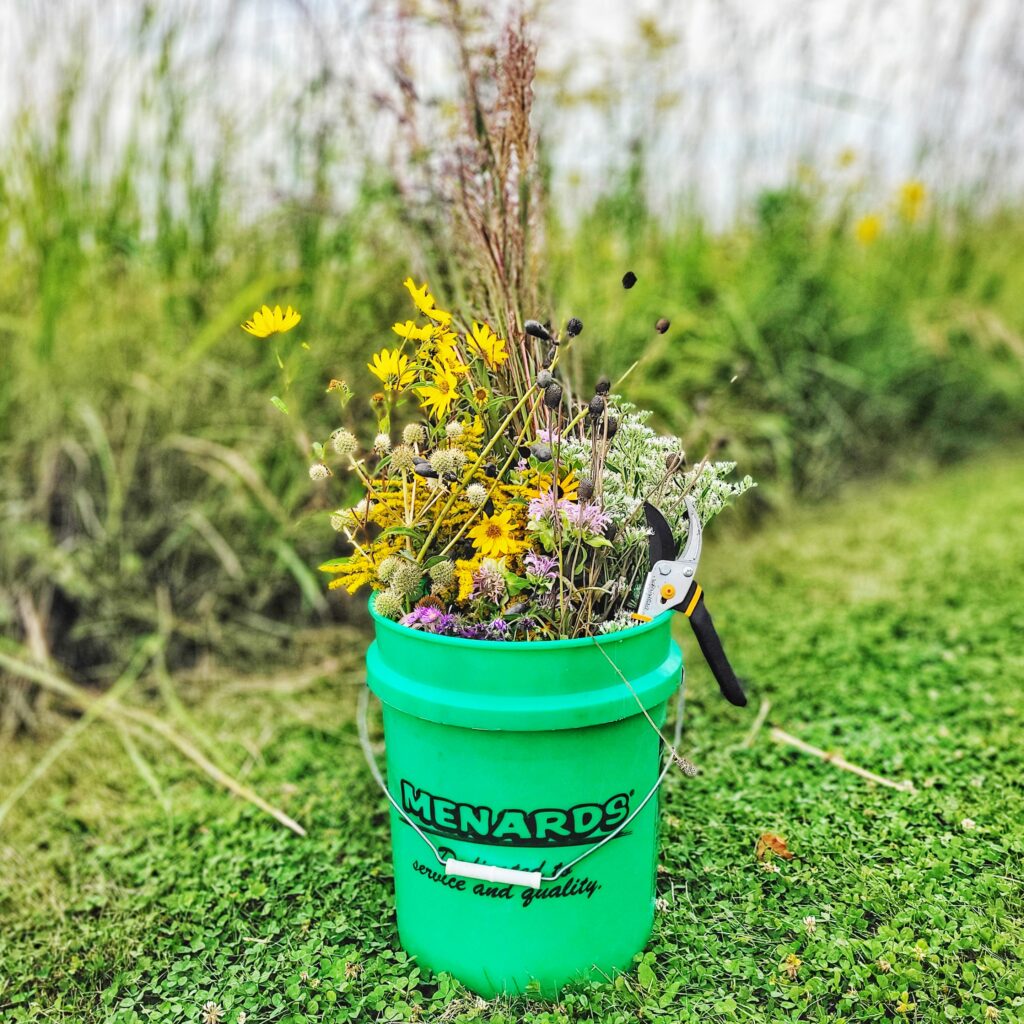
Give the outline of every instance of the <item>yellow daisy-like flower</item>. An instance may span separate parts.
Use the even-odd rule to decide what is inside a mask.
[[[427,342],[431,337],[435,328],[431,325],[420,327],[416,325],[413,321],[408,320],[404,323],[395,323],[392,328],[393,332],[404,339],[419,342]]]
[[[450,368],[444,365],[436,365],[432,384],[419,388],[419,395],[422,407],[437,420],[445,418],[458,395],[458,378]]]
[[[927,191],[924,183],[915,179],[904,182],[899,191],[899,210],[901,218],[908,223],[913,223],[917,221],[922,211],[927,195]]]
[[[295,327],[301,321],[301,315],[290,306],[283,312],[279,304],[272,311],[268,305],[263,305],[261,310],[254,312],[250,320],[241,325],[242,329],[254,336],[263,339],[275,334],[285,333]]]
[[[409,366],[409,358],[396,350],[384,349],[374,355],[372,362],[367,364],[368,368],[383,384],[386,392],[399,392],[415,380],[415,372]]]
[[[857,241],[864,245],[870,245],[878,238],[882,230],[882,217],[877,214],[867,214],[859,219],[854,226],[854,235]]]
[[[522,544],[513,537],[515,527],[511,520],[512,510],[507,509],[500,514],[484,517],[480,523],[468,531],[468,535],[482,556],[498,558],[516,553]]]
[[[455,563],[458,590],[457,603],[465,602],[470,596],[473,586],[473,574],[480,567],[481,559],[466,560],[458,559]]]
[[[571,501],[577,501],[580,482],[571,468],[560,480],[558,498]],[[537,496],[550,492],[552,488],[552,473],[540,473],[535,476],[532,488]]]
[[[447,324],[452,320],[452,313],[436,308],[436,301],[428,289],[427,283],[423,283],[418,289],[410,276],[403,283],[408,290],[415,304],[420,311],[436,323]]]
[[[469,342],[470,346],[482,356],[488,368],[495,369],[508,359],[505,340],[496,335],[486,323],[482,324],[473,321],[472,332]]]

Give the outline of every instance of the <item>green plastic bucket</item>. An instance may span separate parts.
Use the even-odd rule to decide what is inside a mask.
[[[388,781],[384,786],[390,800],[397,920],[401,945],[425,967],[450,973],[482,996],[538,990],[549,996],[571,981],[609,976],[627,968],[648,939],[653,925],[657,850],[657,789],[663,775],[659,736],[641,710],[640,703],[660,729],[664,723],[667,701],[680,682],[683,655],[671,635],[671,613],[621,633],[566,641],[500,643],[443,637],[408,629],[374,614],[376,636],[367,653],[368,684],[382,702]]]

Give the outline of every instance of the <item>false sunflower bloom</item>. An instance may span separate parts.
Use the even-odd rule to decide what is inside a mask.
[[[578,500],[580,482],[573,470],[569,469],[567,473],[560,479],[557,491],[557,498],[573,502]],[[553,490],[552,473],[538,473],[533,477],[531,490],[538,496],[542,496]]]
[[[421,407],[438,420],[445,418],[458,395],[458,379],[454,371],[446,365],[435,364],[435,372],[432,379],[432,383],[419,388],[419,395],[421,402]]]
[[[242,329],[254,336],[262,339],[273,335],[287,332],[296,326],[301,320],[301,315],[289,305],[283,313],[279,304],[272,311],[268,305],[263,305],[262,309],[254,312],[250,320],[241,325]]]
[[[452,319],[452,313],[437,308],[435,299],[429,291],[426,282],[417,288],[411,277],[406,279],[403,283],[408,290],[417,308],[426,316],[436,323],[447,325]]]
[[[393,332],[403,339],[419,342],[425,342],[430,339],[434,331],[434,327],[430,325],[421,327],[417,326],[412,320],[408,320],[403,323],[395,323],[392,327]]]
[[[473,321],[471,336],[469,340],[470,346],[482,356],[488,368],[495,369],[508,359],[505,340],[499,337],[486,323],[482,324]]]
[[[409,367],[409,358],[396,350],[384,349],[374,355],[372,361],[367,365],[371,372],[383,383],[385,392],[400,392],[415,380],[415,371]]]
[[[877,239],[883,230],[882,218],[877,214],[867,214],[859,219],[854,226],[854,234],[857,241],[863,245],[869,245]]]
[[[484,557],[499,558],[516,553],[522,544],[513,537],[515,527],[511,520],[512,510],[507,509],[499,514],[484,517],[480,523],[468,531],[468,535],[479,553]]]
[[[914,223],[919,219],[927,196],[927,191],[924,183],[919,180],[913,179],[904,183],[899,190],[899,210],[901,218],[908,223]]]

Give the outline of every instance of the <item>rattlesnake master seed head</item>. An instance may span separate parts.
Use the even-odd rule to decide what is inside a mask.
[[[374,603],[374,607],[378,614],[385,618],[397,619],[403,610],[403,597],[392,589],[377,592]]]
[[[446,424],[445,431],[446,437],[451,440],[455,440],[461,438],[466,430],[464,426],[460,421],[454,420]]]
[[[450,588],[454,582],[455,578],[455,566],[450,560],[443,560],[436,563],[427,571],[432,583],[432,588],[434,592],[441,592]]]
[[[430,466],[436,471],[439,476],[458,476],[464,467],[466,460],[466,454],[460,449],[454,448],[436,450],[430,457]]]
[[[391,450],[391,441],[389,437],[386,433],[381,432],[375,436],[373,444],[373,450],[375,454],[382,457],[388,454]]]
[[[378,567],[377,575],[380,580],[386,583],[390,582],[401,563],[401,559],[398,556],[392,555],[384,559]]]
[[[333,449],[338,455],[345,456],[350,456],[356,451],[358,444],[356,436],[346,429],[337,429],[330,436],[329,441]]]
[[[403,430],[402,435],[402,439],[405,444],[411,446],[425,444],[426,436],[426,429],[420,424],[409,424]]]
[[[465,495],[467,500],[472,507],[477,508],[482,507],[486,501],[487,497],[487,490],[481,483],[473,483],[466,488]]]
[[[390,466],[396,472],[408,473],[413,471],[416,457],[412,448],[407,445],[404,444],[396,446],[392,453]]]
[[[332,474],[330,469],[324,463],[314,463],[309,468],[309,475],[311,480],[316,481],[320,481],[329,478]]]
[[[410,596],[419,589],[422,578],[421,567],[416,563],[412,562],[407,559],[401,558],[398,565],[393,574],[390,582],[392,590],[403,597]]]

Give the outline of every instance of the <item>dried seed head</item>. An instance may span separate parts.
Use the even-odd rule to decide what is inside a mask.
[[[442,592],[451,587],[455,579],[455,568],[454,563],[446,559],[436,563],[427,571],[432,583],[432,588],[434,592]]]
[[[422,573],[420,565],[405,558],[400,558],[399,563],[394,572],[390,581],[391,587],[396,593],[404,597],[413,595],[420,588],[422,577]]]
[[[551,461],[553,457],[553,453],[550,445],[543,443],[537,443],[529,447],[529,452],[533,457],[542,462],[546,462]]]
[[[553,344],[548,347],[545,357],[544,366],[549,368],[553,361],[557,352],[557,347]]]
[[[526,320],[524,324],[524,329],[527,334],[542,340],[548,341],[552,340],[550,333],[544,325],[535,320]]]
[[[611,385],[610,379],[607,376],[603,375],[598,380],[595,389],[595,393],[599,395],[606,395],[609,393]]]
[[[595,394],[589,404],[589,413],[592,418],[596,420],[601,418],[605,410],[606,402],[602,394]]]
[[[401,595],[389,589],[377,592],[374,602],[374,608],[378,614],[385,618],[397,619],[403,610],[403,599]]]
[[[720,436],[713,441],[710,447],[710,453],[713,455],[717,455],[729,444],[730,440],[727,436]]]
[[[667,473],[674,473],[686,468],[687,462],[684,451],[673,453],[669,453],[665,455],[665,465]]]
[[[454,477],[460,474],[465,465],[466,459],[465,453],[460,449],[454,448],[439,449],[430,456],[430,465],[440,477]]]
[[[373,450],[375,454],[382,457],[388,454],[391,450],[391,441],[387,433],[381,432],[375,436],[373,443]]]
[[[329,441],[334,451],[341,456],[350,456],[356,451],[358,444],[357,438],[349,431],[343,428],[334,431],[330,436]]]
[[[403,473],[407,473],[412,472],[415,464],[416,458],[415,454],[412,448],[405,444],[396,446],[392,453],[390,466],[393,470]]]
[[[566,333],[570,338],[578,336],[583,331],[583,323],[579,318],[573,317],[568,322],[566,329]]]
[[[618,428],[618,421],[616,417],[612,416],[608,416],[605,423],[604,435],[609,442],[616,435]]]
[[[665,334],[670,327],[670,321],[666,318],[662,317],[656,322],[655,327],[656,331],[661,334]]]
[[[589,478],[585,477],[580,479],[578,490],[578,497],[581,503],[588,501],[593,497],[594,491],[594,482]]]
[[[390,582],[401,563],[401,559],[398,556],[392,555],[385,558],[378,567],[377,574],[379,579],[386,583]]]
[[[481,507],[487,499],[487,489],[481,483],[473,483],[466,488],[465,495],[467,500],[472,507],[477,508]]]
[[[543,369],[537,373],[536,384],[540,389],[546,389],[551,384],[554,379],[552,373],[547,369]]]
[[[329,478],[332,474],[328,466],[322,463],[314,463],[309,468],[309,476],[312,481],[320,481]]]
[[[421,459],[417,459],[414,463],[414,471],[416,475],[429,479],[438,477],[437,472],[428,461]]]
[[[687,777],[696,777],[699,773],[699,769],[689,760],[676,754],[673,759],[677,765]]]
[[[546,407],[552,410],[557,410],[561,404],[563,393],[561,385],[553,381],[545,389],[543,402]]]
[[[638,279],[633,271],[627,271],[622,278],[622,284],[625,289],[629,290],[634,286]]]
[[[445,431],[446,437],[451,440],[455,440],[460,438],[464,435],[465,429],[464,424],[457,420],[453,420],[446,424]]]
[[[413,423],[406,426],[403,430],[402,435],[402,439],[405,444],[410,446],[421,445],[426,441],[426,429],[420,424]]]

